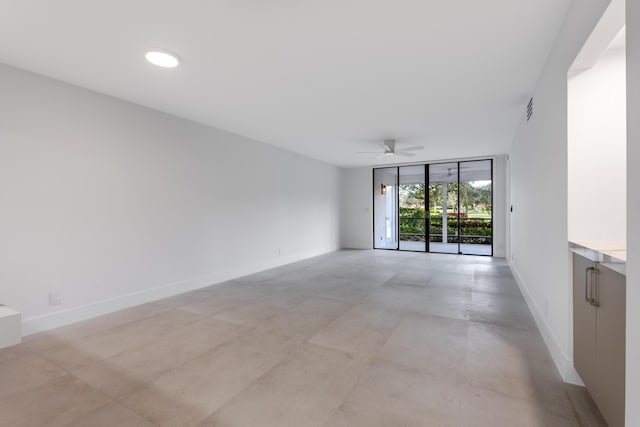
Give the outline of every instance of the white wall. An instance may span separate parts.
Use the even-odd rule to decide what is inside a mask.
[[[374,187],[372,183],[373,172],[371,167],[353,168],[344,170],[342,182],[342,248],[370,249],[374,246],[372,240],[373,230],[373,219],[372,204]],[[506,163],[504,154],[479,158],[483,159],[494,158],[494,256],[503,259],[506,255]],[[459,159],[463,160],[473,160],[471,159]]]
[[[636,0],[627,0],[627,8],[626,12],[627,26],[627,110],[628,117],[627,168],[628,197],[627,202],[627,302],[626,343],[627,347],[626,362],[627,373],[626,378],[626,426],[640,426],[640,358],[640,220],[640,166],[640,122],[638,118],[640,114],[640,3]]]
[[[531,121],[527,122],[523,118],[515,136],[510,153],[510,201],[514,208],[510,221],[510,236],[511,264],[516,277],[560,372],[565,380],[573,382],[579,381],[573,368],[569,273],[567,208],[567,71],[609,2],[600,0],[582,0],[572,2],[559,35],[533,91],[534,111]]]
[[[506,234],[506,223],[508,206],[506,196],[507,183],[506,176],[506,159],[504,155],[494,156],[493,167],[493,175],[494,181],[493,185],[494,197],[493,219],[494,223],[494,248],[493,246],[494,257],[503,258],[507,257]]]
[[[35,75],[0,65],[0,302],[18,308],[23,314],[26,334],[136,304],[337,249],[339,245],[339,169],[284,150]],[[63,292],[62,306],[48,306],[48,291]]]
[[[625,50],[624,46],[608,49],[592,68],[569,79],[568,86],[568,237],[570,241],[581,240],[626,242],[626,236],[626,88],[626,71]]]
[[[372,169],[369,167],[361,168],[346,168],[342,170],[341,189],[341,245],[344,248],[355,249],[371,249],[373,245],[372,237],[373,233],[372,200]]]

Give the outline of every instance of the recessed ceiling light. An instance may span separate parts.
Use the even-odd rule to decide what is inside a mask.
[[[151,63],[157,66],[168,68],[174,68],[178,66],[180,62],[177,55],[169,51],[162,49],[149,49],[145,54],[145,58]]]

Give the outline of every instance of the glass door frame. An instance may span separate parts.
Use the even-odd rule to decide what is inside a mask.
[[[372,213],[373,217],[372,238],[373,248],[380,250],[393,250],[407,252],[450,254],[454,255],[457,253],[435,252],[431,252],[431,241],[430,224],[431,220],[430,205],[429,179],[430,165],[446,164],[457,163],[457,169],[457,242],[458,248],[457,255],[482,256],[486,256],[493,257],[494,251],[494,206],[495,202],[494,189],[494,158],[480,158],[480,159],[445,161],[440,162],[424,163],[425,171],[425,198],[424,202],[425,212],[425,251],[415,250],[400,249],[400,212],[399,208],[400,204],[400,167],[405,166],[419,166],[422,164],[401,164],[393,166],[372,167]],[[490,223],[491,231],[491,249],[490,254],[468,254],[462,253],[461,248],[460,205],[460,163],[477,162],[479,161],[490,161],[491,217]],[[396,204],[396,229],[397,243],[396,248],[375,248],[375,218],[376,213],[375,206],[376,187],[375,182],[375,173],[376,169],[390,169],[396,167],[396,184],[395,188]]]
[[[397,214],[398,234],[398,247],[396,250],[404,252],[429,253],[429,241],[430,237],[429,222],[429,213],[428,208],[429,204],[428,185],[429,164],[424,164],[425,171],[424,169],[425,196],[424,203],[425,215],[424,219],[425,233],[424,235],[425,239],[425,250],[419,250],[401,249],[400,246],[400,188],[400,168],[403,167],[414,166],[421,166],[421,164],[410,164],[406,165],[398,165],[397,178],[398,176],[397,185]]]
[[[446,161],[444,162],[435,162],[430,165],[456,165],[457,187],[456,205],[457,235],[456,233],[457,241],[457,252],[445,252],[431,251],[431,248],[429,244],[428,253],[455,255],[461,255],[460,246],[460,165],[461,161]],[[442,223],[442,236],[444,237],[445,222],[444,209],[444,204],[443,202]],[[427,225],[430,230],[431,220],[431,216],[429,211],[428,221]],[[430,210],[430,192],[427,198],[429,203],[428,205]],[[427,179],[427,189],[430,182],[430,175]],[[444,244],[448,244],[448,232],[447,234],[447,242],[441,242]],[[449,219],[447,211],[447,221]]]
[[[459,238],[458,243],[458,254],[462,255],[479,256],[488,256],[493,257],[494,251],[494,204],[495,200],[494,193],[494,158],[490,158],[486,159],[482,159],[462,160],[458,161],[458,192],[460,192],[460,164],[473,162],[490,161],[490,180],[491,202],[491,217],[490,221],[491,235],[491,243],[490,245],[491,249],[490,254],[469,254],[461,252],[461,241],[462,235],[460,232],[460,193],[458,193],[458,234]]]

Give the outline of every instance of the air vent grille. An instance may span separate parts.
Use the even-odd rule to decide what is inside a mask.
[[[527,120],[528,122],[531,118],[533,114],[533,98],[531,98],[527,106],[526,113]]]

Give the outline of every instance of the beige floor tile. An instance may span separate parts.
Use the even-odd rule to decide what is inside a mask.
[[[443,425],[447,415],[451,410],[457,389],[461,382],[457,379],[426,374],[413,369],[378,360],[376,360],[367,370],[328,425],[333,426],[422,426]]]
[[[252,327],[259,326],[264,320],[277,315],[303,302],[308,296],[298,294],[280,293],[274,296],[264,297],[259,303],[247,304],[218,313],[213,316],[213,318]]]
[[[56,426],[66,426],[109,402],[109,398],[76,379],[68,375],[53,379],[41,387],[0,400],[0,425],[13,427]]]
[[[447,416],[448,423],[453,426],[503,427],[576,427],[580,425],[572,413],[566,417],[561,417],[546,410],[543,405],[471,385],[462,385],[459,390],[453,405],[453,409]]]
[[[130,308],[65,326],[49,331],[44,332],[27,336],[24,340],[25,345],[33,350],[40,351],[59,345],[73,342],[84,337],[118,327],[148,317],[155,315],[163,311],[167,310],[167,307],[155,302]]]
[[[263,287],[261,283],[255,283],[251,282],[247,283],[238,279],[216,287],[215,291],[213,294],[214,297],[233,298],[240,300],[247,304],[259,302],[270,293],[268,289]]]
[[[527,331],[490,324],[474,322],[470,322],[469,327],[467,346],[468,351],[479,353],[484,357],[503,357],[507,356],[520,357],[538,360],[550,360],[550,355],[539,332],[536,330]]]
[[[69,424],[69,427],[153,427],[152,423],[124,406],[116,402],[111,402],[97,409]]]
[[[0,364],[26,355],[33,352],[23,343],[11,346],[0,349]]]
[[[431,427],[435,427],[443,425],[434,418],[437,416],[428,416],[421,412],[415,412],[408,406],[400,409],[400,412],[392,412],[374,409],[372,410],[359,408],[350,403],[346,403],[341,406],[327,423],[325,427]]]
[[[372,291],[380,287],[383,282],[378,280],[376,281],[366,280],[359,277],[338,277],[333,275],[321,276],[313,282],[309,282],[307,292],[314,295],[331,298],[341,299],[352,302],[357,302],[362,300],[368,296]]]
[[[514,278],[510,275],[505,277],[493,275],[488,275],[480,276],[476,273],[474,280],[473,291],[478,292],[512,296],[517,297],[521,297],[521,292]]]
[[[296,343],[290,339],[279,335],[256,334],[249,332],[222,345],[194,360],[162,375],[142,389],[121,399],[122,403],[156,424],[166,426],[188,426],[196,424],[244,389],[282,360]]]
[[[67,375],[67,372],[48,361],[37,354],[28,354],[23,356],[12,359],[0,364],[0,400],[37,388],[44,385],[53,379]]]
[[[465,356],[464,377],[470,384],[521,398],[534,398],[536,395],[536,381],[535,376],[538,370],[534,367],[532,362],[524,357],[506,356],[497,357],[483,354],[479,352],[470,352]]]
[[[572,403],[566,391],[565,386],[551,359],[532,359],[526,353],[514,354],[505,351],[501,354],[495,351],[485,352],[474,350],[469,350],[466,355],[464,374],[465,381],[474,386],[526,400],[545,408],[547,412],[563,417],[568,417],[574,412]]]
[[[243,306],[248,303],[241,298],[228,296],[213,295],[195,302],[191,302],[182,306],[181,309],[193,312],[205,316],[211,316],[221,312],[238,308]]]
[[[464,272],[440,271],[436,269],[428,286],[449,289],[454,289],[471,291],[474,285],[473,276],[473,272],[466,273]]]
[[[162,425],[171,426],[214,425],[377,426],[519,426],[604,426],[604,421],[585,389],[563,384],[505,261],[490,258],[380,251],[341,251],[151,303],[25,338],[24,344],[0,351],[0,426],[41,426]]]
[[[451,319],[442,317],[416,314],[407,314],[393,332],[378,355],[380,359],[401,365],[427,373],[452,377],[459,375],[464,366],[469,322],[462,320]]]
[[[172,331],[176,331],[202,318],[196,314],[187,311],[176,309],[169,309],[148,317],[114,328],[99,332],[71,343],[67,343],[48,348],[40,352],[44,357],[56,364],[68,370],[72,370],[82,366],[92,364],[126,350],[141,346],[161,338]]]
[[[379,351],[398,324],[403,314],[399,311],[366,304],[358,304],[353,306],[324,329],[314,336],[309,342],[339,350],[368,357],[372,357]]]
[[[462,320],[468,320],[470,316],[470,312],[469,307],[472,300],[472,292],[462,289],[449,289],[438,287],[426,287],[420,296],[410,301],[408,308],[410,312]]]
[[[568,384],[564,384],[564,390],[571,402],[574,410],[573,412],[580,421],[582,426],[587,427],[606,427],[607,424],[585,387]]]
[[[310,344],[306,344],[255,382],[249,387],[206,419],[200,426],[276,426],[280,427],[321,426],[331,417],[356,382],[360,374],[368,364],[368,360],[342,352]]]
[[[353,303],[343,300],[312,296],[293,308],[283,313],[264,320],[256,330],[271,333],[275,333],[283,335],[308,339],[314,335],[333,321],[350,307]]]
[[[372,291],[362,302],[365,304],[369,304],[389,309],[403,312],[407,312],[409,308],[416,300],[420,300],[425,297],[425,288],[421,287],[408,286],[395,283],[396,282],[389,282]]]
[[[524,300],[521,296],[506,295],[485,293],[473,292],[472,297],[472,303],[469,307],[470,311],[470,320],[478,322],[492,324],[520,330],[536,331],[536,327],[535,322]]]
[[[133,392],[163,373],[194,359],[211,349],[230,339],[247,328],[213,319],[204,319],[146,345],[125,351],[96,363],[72,370],[73,374],[84,381],[111,396],[116,397]]]

